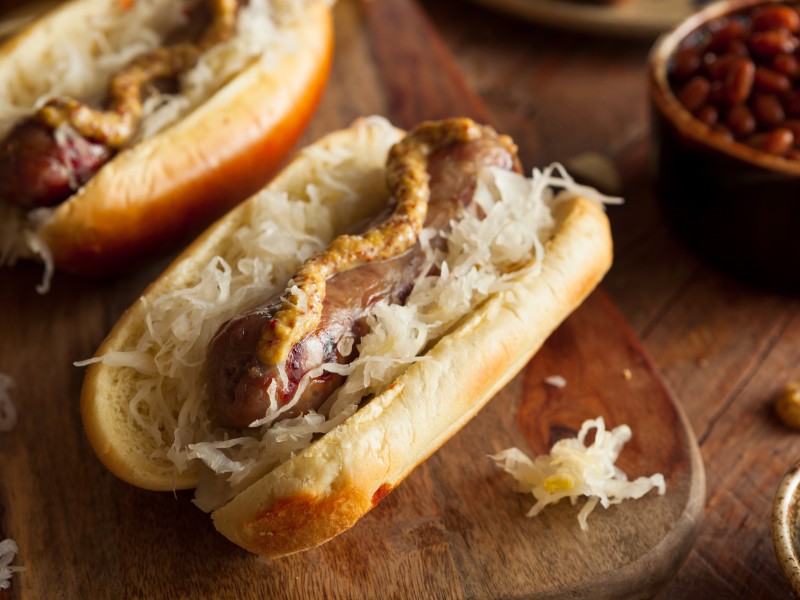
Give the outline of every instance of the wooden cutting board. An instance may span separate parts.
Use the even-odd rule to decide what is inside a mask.
[[[216,534],[208,516],[192,506],[190,493],[155,493],[134,489],[103,470],[84,438],[77,405],[83,373],[71,363],[90,356],[120,314],[167,263],[168,259],[134,274],[107,281],[89,281],[58,273],[50,293],[39,297],[34,291],[41,269],[31,264],[0,271],[0,370],[14,377],[19,423],[13,431],[0,436],[0,536],[16,539],[21,550],[15,562],[28,568],[0,598],[310,598],[385,597],[406,598],[585,597],[648,597],[675,572],[694,542],[704,501],[704,478],[700,455],[684,415],[668,393],[628,325],[601,289],[558,329],[531,363],[471,422],[352,529],[319,548],[274,562],[250,555]],[[336,9],[338,45],[331,85],[306,137],[306,142],[363,114],[380,113],[407,127],[424,118],[465,114],[490,123],[491,117],[458,71],[455,61],[412,0],[340,1]],[[512,492],[512,482],[486,455],[516,445],[530,454],[547,452],[555,439],[575,432],[583,420],[603,415],[609,427],[627,423],[635,433],[617,463],[632,477],[661,472],[667,477],[667,492],[592,513],[587,533],[580,530],[576,518],[580,506],[557,505],[533,520],[525,517],[533,499]],[[567,381],[563,389],[547,385],[543,380],[557,374]]]

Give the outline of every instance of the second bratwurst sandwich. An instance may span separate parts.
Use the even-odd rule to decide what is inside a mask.
[[[22,258],[39,258],[51,267],[78,273],[100,275],[126,271],[194,236],[215,219],[263,186],[292,148],[318,104],[330,70],[333,33],[330,3],[325,0],[70,0],[59,4],[0,46],[0,265]]]

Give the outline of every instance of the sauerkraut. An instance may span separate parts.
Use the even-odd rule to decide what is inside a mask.
[[[5,539],[0,542],[0,589],[8,589],[11,585],[11,581],[12,575],[16,572],[21,572],[26,569],[23,567],[11,565],[18,551],[17,543],[11,539]]]
[[[27,212],[15,206],[0,202],[0,266],[13,266],[19,259],[38,257],[44,265],[44,270],[40,284],[36,288],[40,294],[46,293],[49,289],[54,270],[54,262],[49,248],[45,242],[36,234],[39,224],[51,214],[51,209],[39,209]]]
[[[41,24],[25,33],[28,37],[0,61],[0,140],[6,137],[16,124],[29,116],[51,96],[64,95],[94,104],[102,103],[110,77],[136,57],[162,45],[165,36],[186,22],[187,13],[202,0],[137,0],[128,4],[117,0],[103,0],[109,6],[103,12],[95,8],[74,23],[80,32],[65,32],[62,20],[59,31],[52,31],[55,26]],[[179,93],[165,94],[152,90],[145,102],[143,119],[129,145],[165,129],[186,115],[218,91],[239,72],[260,60],[268,64],[295,50],[296,39],[286,31],[286,25],[301,18],[311,4],[320,3],[331,4],[332,0],[251,0],[238,12],[236,36],[209,49],[194,67],[180,77]],[[34,233],[42,215],[28,215],[19,209],[0,205],[0,265],[10,265],[20,258],[41,258],[47,267],[39,293],[47,291],[52,270],[52,260],[44,243]]]
[[[606,508],[627,499],[638,499],[654,488],[661,496],[667,491],[663,474],[658,473],[648,477],[640,477],[633,481],[629,481],[626,474],[617,467],[615,463],[625,443],[631,439],[632,433],[628,425],[621,425],[607,432],[603,417],[584,422],[576,438],[568,438],[560,440],[554,444],[549,455],[539,456],[532,460],[517,448],[510,448],[490,457],[517,481],[517,491],[532,494],[536,502],[527,514],[531,517],[538,515],[545,507],[568,497],[573,505],[582,497],[588,498],[577,517],[582,530],[588,529],[587,517],[599,504]],[[590,445],[586,445],[587,435],[595,429],[595,439]]]
[[[489,295],[513,285],[524,274],[538,272],[554,223],[552,209],[561,201],[576,194],[600,196],[576,184],[558,165],[535,171],[530,178],[499,169],[486,169],[481,173],[475,196],[486,217],[464,216],[446,236],[446,248],[434,248],[428,243],[436,233],[424,229],[419,240],[439,275],[422,277],[416,282],[405,306],[379,303],[368,318],[371,331],[360,340],[358,358],[349,365],[327,364],[307,376],[316,377],[325,369],[348,375],[344,384],[320,411],[280,422],[272,427],[273,414],[255,423],[245,432],[215,426],[202,378],[202,367],[209,341],[223,321],[269,297],[283,293],[288,279],[303,260],[322,248],[346,225],[342,220],[364,208],[359,189],[385,189],[383,171],[353,173],[348,164],[356,158],[343,148],[312,147],[316,171],[308,174],[309,181],[317,181],[295,196],[265,189],[249,203],[247,221],[225,245],[225,255],[215,257],[192,282],[151,301],[147,308],[147,330],[133,351],[98,358],[106,363],[134,367],[141,375],[141,386],[130,402],[131,419],[162,447],[165,470],[203,467],[195,502],[206,510],[213,509],[257,477],[308,445],[316,434],[326,432],[353,413],[364,398],[379,393],[414,361],[425,360],[425,350]],[[382,118],[362,119],[357,126],[358,135],[378,136],[382,143],[379,156],[385,156],[400,134]]]

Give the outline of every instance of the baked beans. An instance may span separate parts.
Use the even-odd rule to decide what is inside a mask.
[[[668,68],[670,83],[680,103],[699,120],[717,134],[768,153],[792,159],[800,158],[800,5],[776,2],[757,6],[716,19],[688,36],[674,53]]]

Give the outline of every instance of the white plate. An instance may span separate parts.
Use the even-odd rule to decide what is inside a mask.
[[[627,0],[613,6],[583,3],[579,0],[471,0],[479,4],[524,18],[533,22],[577,31],[626,37],[651,38],[672,27],[699,8],[698,3],[693,0]]]

